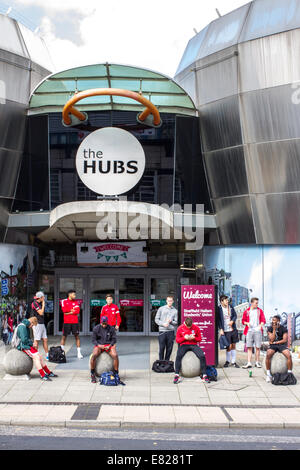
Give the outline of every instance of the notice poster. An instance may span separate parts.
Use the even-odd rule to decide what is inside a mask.
[[[181,287],[181,298],[182,320],[183,321],[188,317],[193,318],[193,323],[197,325],[201,330],[202,340],[199,345],[203,350],[206,357],[207,365],[216,365],[215,346],[215,287],[212,285],[189,285]]]
[[[77,243],[77,261],[80,266],[88,266],[92,267],[107,266],[113,267],[114,266],[125,266],[143,267],[147,266],[147,253],[143,250],[146,246],[146,242],[128,242],[114,243],[110,242],[104,243]]]

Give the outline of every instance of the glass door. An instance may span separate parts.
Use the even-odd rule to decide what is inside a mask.
[[[84,298],[84,279],[81,277],[73,277],[59,277],[58,296],[59,304],[58,309],[59,307],[58,324],[58,331],[62,333],[63,321],[63,313],[61,307],[61,301],[67,298],[67,292],[73,288],[76,292],[76,299],[80,307],[79,324],[80,332],[84,331],[83,330],[83,326]]]
[[[89,313],[89,320],[88,331],[91,332],[96,325],[99,324],[100,319],[100,315],[102,307],[106,304],[106,294],[112,294],[113,298],[113,303],[116,303],[115,292],[115,279],[111,278],[101,277],[89,277],[89,305],[88,309]]]
[[[167,278],[159,277],[152,277],[150,281],[151,285],[150,286],[150,334],[158,332],[158,326],[155,322],[155,318],[157,311],[161,306],[166,305],[166,299],[168,295],[174,296],[174,307],[177,308],[176,283],[176,278],[174,277]]]
[[[138,278],[134,277],[119,277],[119,303],[122,322],[120,326],[120,332],[133,333],[144,333],[145,330],[144,325],[144,294],[145,280],[142,276]]]

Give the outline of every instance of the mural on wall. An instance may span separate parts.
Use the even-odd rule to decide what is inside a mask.
[[[31,246],[7,244],[0,244],[0,263],[1,285],[1,315],[8,313],[12,314],[15,324],[20,322],[26,316],[28,309],[28,303],[36,290],[37,278],[38,256],[38,249]]]
[[[226,247],[204,247],[204,279],[206,283],[218,285],[218,295],[224,293],[230,297],[238,315],[238,330],[242,331],[241,317],[243,312],[249,305],[251,297],[258,297],[260,307],[264,310],[268,324],[273,315],[280,314],[282,324],[290,325],[290,333],[292,341],[300,339],[300,300],[298,294],[299,286],[298,276],[300,260],[300,246],[236,246],[230,246]]]

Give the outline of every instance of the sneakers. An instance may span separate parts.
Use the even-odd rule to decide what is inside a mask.
[[[255,364],[255,367],[260,368],[262,368],[261,363],[257,361]]]
[[[226,361],[223,367],[226,368],[230,367],[229,366],[229,363],[230,362]]]
[[[182,380],[182,379],[179,375],[175,375],[173,382],[175,384],[177,384],[181,382]]]
[[[96,383],[97,381],[96,375],[93,373],[91,373],[91,383]]]
[[[51,378],[47,375],[43,376],[45,377],[41,377],[41,380],[44,381],[51,381]]]
[[[50,374],[45,374],[49,377],[59,377],[57,375],[52,372],[48,373]]]
[[[83,357],[84,356],[80,353],[78,353],[77,356],[78,359],[82,359]]]
[[[252,368],[252,364],[249,362],[241,367],[244,369]]]
[[[240,366],[236,363],[232,363],[232,366],[236,368],[240,368]]]
[[[202,375],[204,376],[200,377],[202,382],[205,383],[210,383],[210,380],[208,376],[206,375]]]
[[[271,383],[272,381],[272,377],[268,375],[267,374],[266,381],[267,383]]]

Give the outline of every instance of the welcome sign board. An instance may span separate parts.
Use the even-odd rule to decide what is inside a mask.
[[[133,266],[137,267],[142,266],[147,266],[147,254],[143,250],[146,246],[146,242],[122,242],[114,243],[108,242],[104,243],[98,242],[100,243],[77,243],[77,261],[80,266],[91,266],[89,267],[98,266],[111,266],[109,267],[118,266]]]
[[[181,296],[182,322],[188,317],[191,317],[194,324],[198,326],[201,330],[202,340],[199,345],[203,350],[206,357],[207,365],[216,365],[217,360],[215,348],[216,345],[215,340],[215,287],[212,285],[187,285],[181,287]]]

